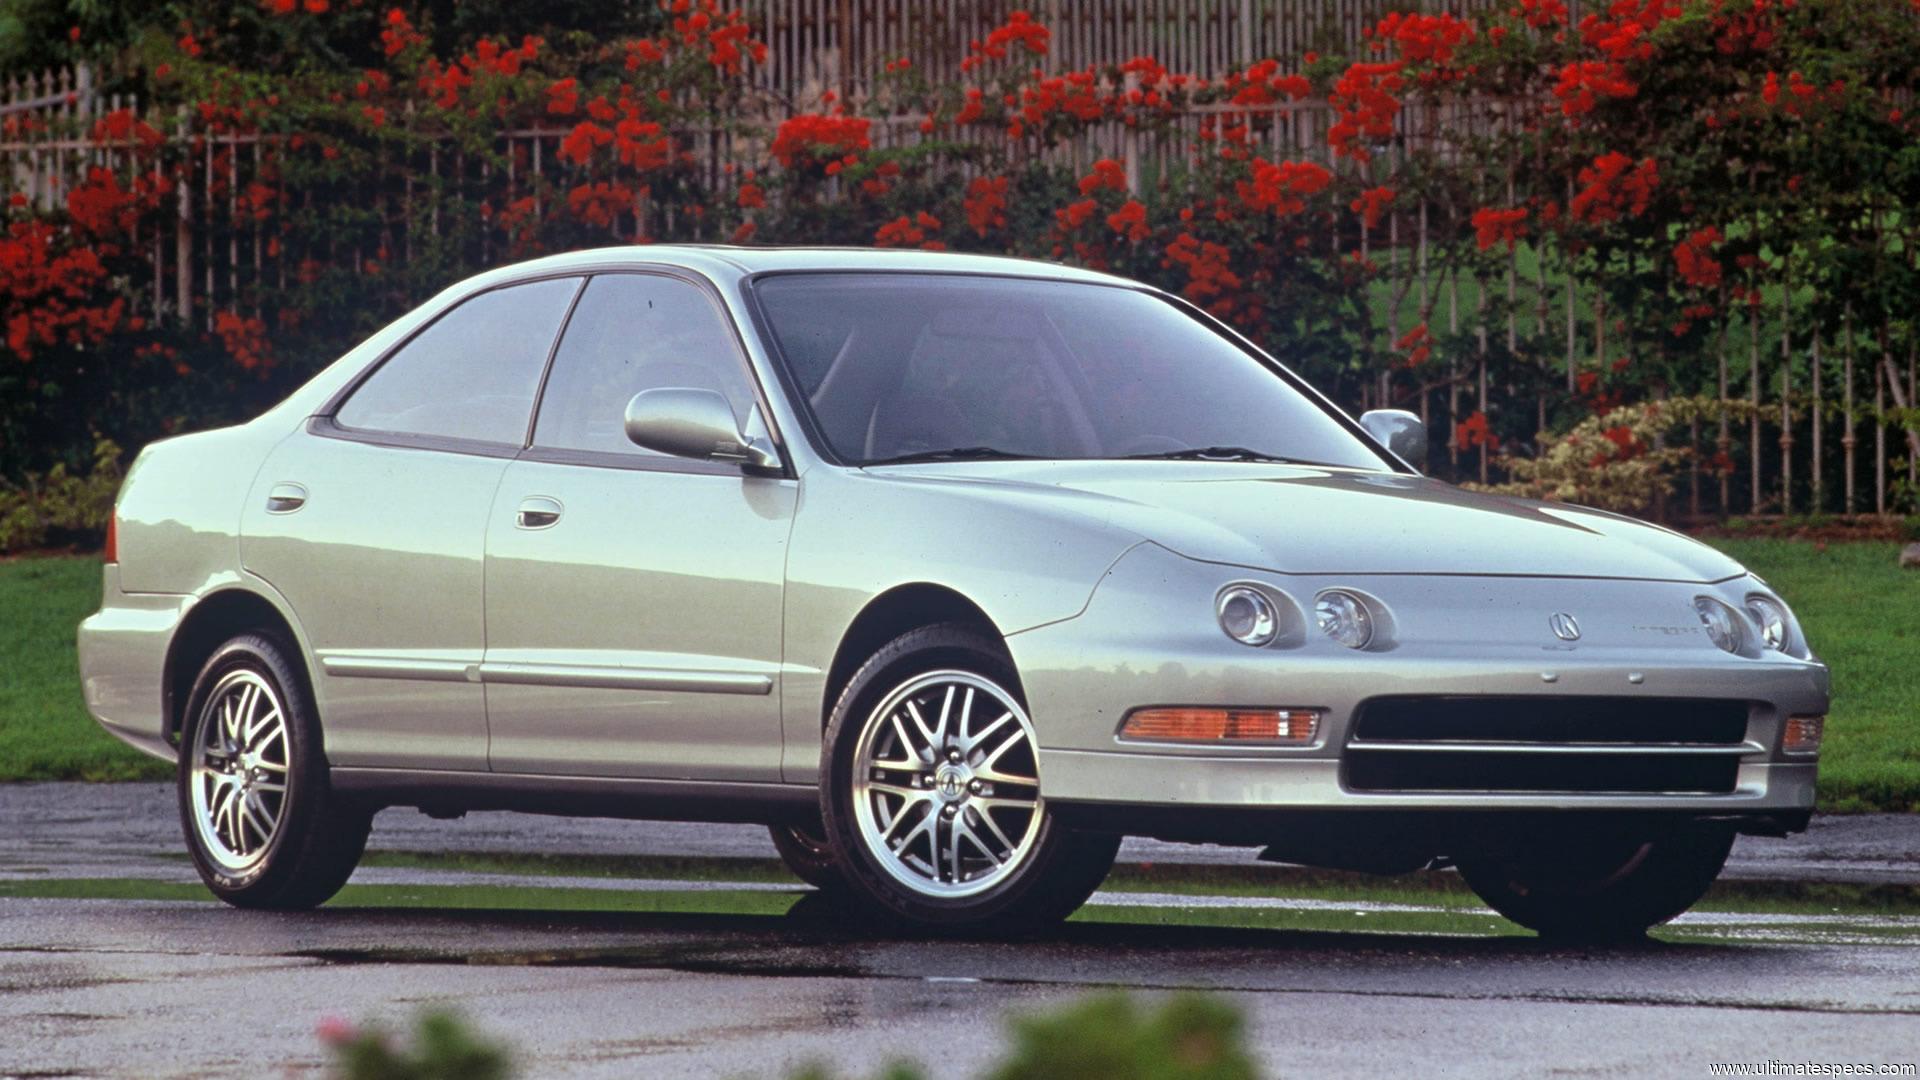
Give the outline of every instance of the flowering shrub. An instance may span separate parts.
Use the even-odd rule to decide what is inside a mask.
[[[128,441],[246,411],[311,371],[361,334],[465,271],[512,258],[592,244],[659,240],[851,243],[1003,252],[1071,261],[1155,282],[1234,325],[1351,406],[1442,407],[1435,445],[1521,479],[1541,422],[1564,432],[1626,402],[1714,390],[1730,326],[1756,327],[1787,280],[1845,300],[1794,309],[1788,337],[1853,328],[1894,356],[1913,335],[1920,276],[1911,263],[1920,180],[1910,155],[1920,16],[1909,0],[1616,0],[1573,19],[1564,0],[1520,0],[1472,15],[1393,13],[1369,27],[1356,56],[1265,57],[1215,77],[1171,71],[1155,56],[1116,57],[1072,71],[1052,65],[1053,30],[1020,10],[967,47],[956,80],[931,79],[913,56],[886,56],[839,87],[790,103],[758,90],[765,31],[729,0],[669,0],[608,23],[567,25],[553,15],[470,27],[434,4],[270,0],[232,12],[211,0],[185,0],[141,46],[143,113],[111,112],[80,133],[129,164],[80,176],[56,216],[12,206],[0,247],[4,475],[49,463],[42,447],[80,412],[41,409],[52,385],[66,402],[139,402],[140,417],[107,418]],[[216,310],[136,318],[129,304],[142,267],[129,240],[168,227],[182,183],[207,219],[203,259],[229,249],[261,269],[203,299]],[[1082,169],[1066,165],[1096,132],[1105,157]],[[89,356],[115,349],[111,378]]]

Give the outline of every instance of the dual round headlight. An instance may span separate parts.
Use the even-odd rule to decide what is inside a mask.
[[[1365,602],[1354,594],[1340,590],[1329,590],[1319,594],[1315,601],[1315,622],[1319,629],[1331,639],[1344,646],[1355,649],[1365,648],[1372,641],[1374,630],[1372,616]]]
[[[1769,596],[1754,593],[1745,599],[1745,618],[1729,604],[1713,597],[1701,596],[1694,598],[1694,609],[1705,631],[1716,646],[1730,653],[1742,653],[1748,647],[1749,620],[1758,633],[1757,645],[1764,651],[1787,653],[1792,645],[1791,619],[1783,603]]]
[[[1730,605],[1711,597],[1701,596],[1695,598],[1693,607],[1709,638],[1716,646],[1729,653],[1740,653],[1745,645],[1745,631],[1743,621]]]
[[[1251,647],[1265,647],[1282,637],[1288,625],[1298,626],[1300,618],[1297,608],[1283,598],[1277,600],[1265,590],[1249,584],[1234,584],[1220,591],[1216,603],[1216,614],[1222,630],[1233,640]],[[1364,649],[1374,640],[1376,620],[1366,601],[1356,594],[1342,590],[1328,590],[1317,594],[1314,603],[1314,623],[1327,637],[1348,648]]]
[[[1792,643],[1791,622],[1785,606],[1771,597],[1755,594],[1747,597],[1745,603],[1747,612],[1760,632],[1760,643],[1765,649],[1780,652],[1787,652]]]
[[[1273,643],[1279,632],[1278,612],[1271,598],[1259,589],[1243,585],[1234,585],[1222,590],[1217,600],[1216,611],[1222,629],[1228,636],[1245,645],[1259,647]]]

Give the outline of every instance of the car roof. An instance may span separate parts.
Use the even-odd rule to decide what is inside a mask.
[[[818,246],[750,246],[690,244],[639,244],[574,251],[503,267],[481,276],[492,281],[564,271],[665,265],[698,272],[717,281],[737,279],[758,273],[814,270],[961,273],[1019,276],[1137,286],[1136,282],[1107,274],[1034,259],[922,250]]]

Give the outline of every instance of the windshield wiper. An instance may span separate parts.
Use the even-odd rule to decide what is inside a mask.
[[[963,447],[923,451],[867,461],[862,464],[866,466],[902,464],[920,462],[956,460],[1034,460],[1036,455],[1016,453],[989,446],[969,446]]]
[[[1239,446],[1210,446],[1170,451],[1123,455],[1120,460],[1192,460],[1265,462],[1315,466],[1325,466],[1329,463],[1272,454]]]

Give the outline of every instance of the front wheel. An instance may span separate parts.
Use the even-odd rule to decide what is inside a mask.
[[[342,804],[332,793],[315,710],[297,671],[293,652],[273,637],[245,633],[224,643],[205,663],[193,687],[183,727],[177,777],[178,805],[191,858],[204,883],[218,898],[238,907],[292,910],[316,907],[333,896],[348,879],[363,851],[370,828],[370,814]]]
[[[1725,864],[1733,842],[1732,831],[1702,826],[1651,837],[1569,840],[1564,850],[1498,858],[1460,859],[1459,870],[1470,887],[1490,906],[1509,919],[1553,939],[1592,941],[1632,939],[1686,911],[1704,895]]]
[[[828,768],[822,816],[844,880],[884,915],[922,927],[1017,930],[1062,920],[1089,897],[1109,871],[1119,842],[1114,836],[1076,832],[1060,825],[1043,800],[1036,736],[1010,662],[998,642],[968,627],[949,625],[914,630],[885,645],[857,672],[838,701],[827,730]]]

